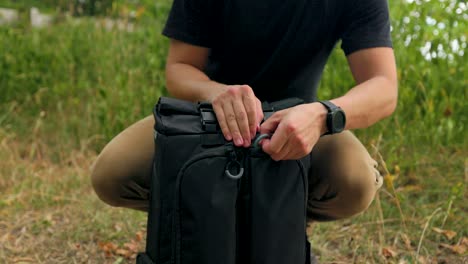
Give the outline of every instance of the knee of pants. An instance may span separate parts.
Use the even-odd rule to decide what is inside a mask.
[[[359,174],[352,174],[352,172],[346,173],[343,176],[343,180],[340,185],[337,193],[341,206],[341,214],[340,218],[350,217],[366,210],[372,202],[378,189],[381,185],[382,181],[381,177],[377,170],[370,166],[369,170],[361,170]]]
[[[110,175],[111,171],[108,171],[103,168],[99,158],[93,165],[91,172],[91,183],[95,192],[100,199],[104,202],[112,206],[118,207],[122,206],[122,201],[121,201],[119,189],[122,189],[118,186],[124,184],[119,181],[117,177],[113,177]]]

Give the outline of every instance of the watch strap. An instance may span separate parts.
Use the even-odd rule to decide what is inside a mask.
[[[331,102],[326,100],[323,101],[317,101],[326,107],[329,113],[330,112],[334,110],[340,108]]]

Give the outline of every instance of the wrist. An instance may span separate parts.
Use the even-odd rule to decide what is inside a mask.
[[[209,102],[213,102],[213,100],[221,94],[227,91],[229,86],[224,84],[214,82],[212,86],[209,87],[206,91],[205,95],[203,96],[205,100]]]
[[[327,108],[320,103],[316,102],[310,104],[311,111],[311,115],[315,117],[316,122],[315,122],[318,126],[319,132],[320,130],[320,135],[324,135],[328,130],[326,122],[327,118],[328,111]]]

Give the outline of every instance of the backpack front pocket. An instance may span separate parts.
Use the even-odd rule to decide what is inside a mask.
[[[178,175],[176,190],[176,209],[175,224],[176,228],[175,239],[175,259],[174,263],[192,264],[217,264],[221,263],[234,264],[236,253],[236,203],[238,191],[238,180],[228,177],[226,173],[232,158],[228,149],[224,146],[209,150],[195,156],[184,165]]]
[[[251,205],[251,234],[250,263],[261,264],[284,263],[305,263],[306,258],[305,253],[306,204],[307,200],[307,180],[304,166],[300,160],[290,160],[277,162],[268,157],[253,157],[249,166],[250,170],[250,187],[252,195],[250,203]]]

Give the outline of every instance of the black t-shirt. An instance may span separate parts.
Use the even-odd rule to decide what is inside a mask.
[[[373,47],[391,47],[389,14],[386,0],[175,0],[163,32],[165,36],[191,44],[210,48],[209,62],[204,72],[213,80],[227,84],[249,84],[260,100],[272,101],[288,97],[299,97],[309,102],[315,101],[317,86],[327,59],[336,43],[341,39],[343,49],[346,55],[358,50]]]

